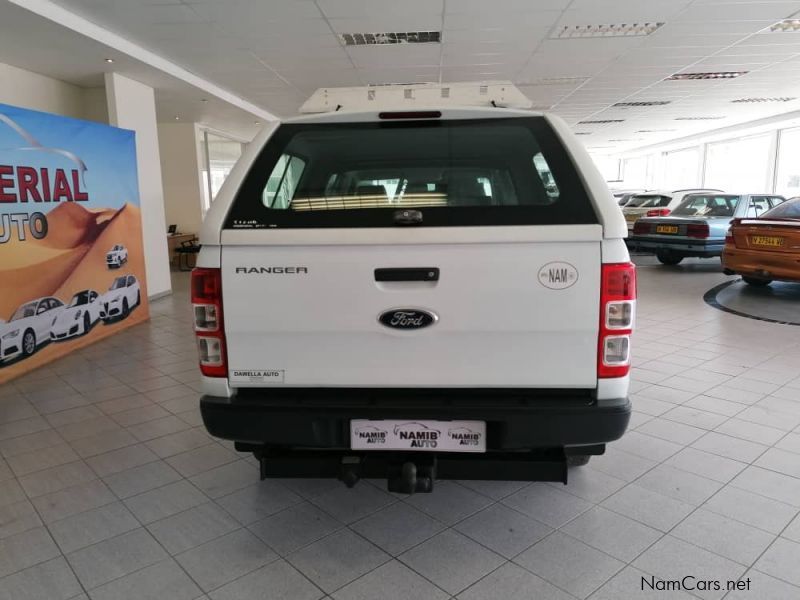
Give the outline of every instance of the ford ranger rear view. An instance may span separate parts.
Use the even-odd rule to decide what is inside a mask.
[[[431,491],[437,478],[564,481],[568,466],[584,464],[625,432],[631,412],[628,396],[631,336],[635,311],[635,272],[624,243],[626,224],[614,200],[585,150],[559,118],[518,108],[505,86],[476,84],[460,105],[454,90],[419,85],[408,92],[352,90],[317,92],[315,113],[270,125],[251,143],[213,203],[201,232],[202,249],[192,276],[192,304],[204,386],[200,412],[208,432],[259,458],[261,477],[334,477],[352,486],[362,477],[387,478],[389,490],[406,493]]]

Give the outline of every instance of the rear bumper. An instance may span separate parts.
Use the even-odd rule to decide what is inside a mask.
[[[648,251],[655,252],[661,250],[665,250],[681,256],[690,257],[713,257],[720,256],[724,247],[724,239],[713,239],[705,240],[686,238],[679,238],[667,239],[633,235],[628,238],[628,244],[636,250]]]
[[[795,282],[800,282],[800,253],[771,253],[737,248],[733,250],[726,250],[723,255],[722,262],[726,272],[759,278]]]
[[[597,401],[586,392],[503,390],[431,390],[427,389],[381,390],[348,389],[270,390],[249,390],[232,398],[203,396],[200,401],[202,418],[207,429],[214,436],[243,443],[268,446],[343,450],[350,448],[350,419],[476,420],[487,421],[487,450],[509,450],[551,448],[601,444],[621,438],[630,420],[631,404],[627,398]]]

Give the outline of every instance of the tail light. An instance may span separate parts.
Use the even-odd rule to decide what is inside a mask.
[[[732,227],[729,227],[725,235],[725,244],[728,245],[734,245],[734,240],[733,231]]]
[[[691,224],[687,225],[687,237],[698,238],[708,238],[710,233],[709,227],[707,223],[701,223],[699,224]]]
[[[623,377],[630,372],[630,338],[632,333],[635,315],[636,295],[636,283],[635,266],[631,263],[602,264],[601,287],[601,307],[598,352],[598,378],[612,378]]]
[[[634,234],[645,234],[650,232],[650,224],[640,220],[635,222],[633,230]]]
[[[191,280],[191,299],[194,316],[194,327],[198,347],[200,368],[203,375],[210,377],[227,377],[227,360],[223,318],[222,301],[221,270],[214,268],[196,268],[192,271]]]
[[[646,216],[649,217],[661,217],[666,216],[670,214],[671,210],[667,208],[658,208],[660,209],[655,209],[647,211]]]

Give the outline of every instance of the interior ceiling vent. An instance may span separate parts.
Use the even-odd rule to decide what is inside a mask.
[[[654,133],[671,132],[678,131],[674,129],[645,129],[643,130],[636,130],[635,133]]]
[[[694,116],[692,117],[678,117],[674,119],[677,121],[696,121],[713,120],[717,120],[727,118],[724,116]]]
[[[437,31],[425,31],[427,32],[373,33],[345,33],[339,34],[340,41],[346,46],[380,45],[395,44],[420,43],[441,43],[441,32]]]
[[[613,37],[646,36],[651,34],[657,30],[665,24],[664,22],[646,22],[642,23],[633,23],[590,25],[565,25],[551,37],[554,39]]]
[[[769,27],[770,32],[793,32],[800,31],[800,19],[785,19]]]
[[[531,82],[517,83],[517,86],[539,86],[558,85],[581,84],[588,81],[589,77],[550,77],[529,81]]]
[[[691,80],[706,80],[729,79],[733,79],[739,77],[748,73],[748,71],[733,71],[729,72],[709,72],[687,73],[678,73],[671,76],[666,79],[668,81]]]
[[[792,101],[798,99],[795,97],[752,97],[750,98],[743,98],[737,99],[730,101],[733,103],[753,103],[776,102],[787,102]]]
[[[631,102],[621,102],[613,104],[614,107],[641,107],[660,106],[667,105],[671,103],[671,101],[633,101]]]
[[[579,121],[578,123],[583,125],[590,124],[609,124],[620,123],[624,122],[624,119],[607,119],[603,120],[589,120]]]
[[[592,135],[592,132],[575,132],[575,135],[579,136],[583,136]]]

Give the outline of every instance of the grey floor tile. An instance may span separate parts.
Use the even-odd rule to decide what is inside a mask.
[[[0,455],[7,459],[18,455],[25,454],[63,444],[65,441],[55,429],[47,429],[29,434],[0,441]]]
[[[642,487],[673,498],[685,503],[699,506],[721,488],[723,484],[667,465],[661,464],[637,480],[637,484]]]
[[[0,505],[0,540],[42,525],[42,523],[33,505],[27,500],[22,500],[15,503],[4,505]]]
[[[211,443],[186,452],[174,455],[166,459],[166,462],[182,475],[187,478],[239,459],[237,455],[219,444]]]
[[[786,582],[762,573],[751,568],[742,578],[747,587],[743,590],[732,591],[726,598],[726,600],[752,600],[757,593],[758,600],[785,600],[800,597],[800,588],[794,586]]]
[[[140,528],[68,554],[67,558],[79,580],[89,590],[156,563],[168,557],[167,553],[145,529]]]
[[[548,583],[543,579],[512,563],[507,563],[479,581],[458,596],[458,600],[573,600],[574,597]]]
[[[383,550],[391,555],[396,556],[431,537],[443,529],[446,525],[403,502],[398,502],[385,507],[350,526],[354,530]]]
[[[389,556],[379,549],[351,531],[343,529],[328,536],[288,556],[287,559],[291,564],[325,592],[331,593],[389,560]]]
[[[194,548],[176,556],[176,559],[197,584],[206,592],[216,589],[277,559],[277,555],[250,532],[240,529]]]
[[[44,527],[38,527],[8,537],[0,541],[0,578],[45,561],[58,557],[60,553],[54,541]]]
[[[206,434],[198,429],[186,429],[187,424],[177,417],[166,417],[177,426],[184,430],[151,439],[146,443],[150,448],[163,459],[172,456],[197,448],[210,444],[212,441]],[[142,425],[150,425],[156,422],[149,422]]]
[[[397,501],[397,499],[388,493],[378,489],[371,485],[363,484],[350,489],[341,485],[330,491],[314,497],[310,501],[324,511],[343,523],[352,523],[379,510],[384,507]]]
[[[701,508],[690,515],[671,532],[673,536],[745,565],[751,565],[770,544],[775,536],[767,532]]]
[[[592,457],[588,466],[589,469],[601,471],[614,477],[629,482],[633,481],[657,465],[658,462],[626,452],[618,448],[615,444],[607,445],[605,454]]]
[[[716,428],[717,432],[734,437],[756,443],[769,446],[774,444],[786,434],[786,431],[762,425],[749,421],[739,419],[737,414],[737,417],[728,420]]]
[[[170,558],[114,580],[91,591],[92,600],[193,600],[201,596],[202,592],[174,560]]]
[[[737,476],[729,485],[746,490],[800,508],[800,480],[783,474],[756,467],[750,466]]]
[[[661,418],[655,418],[637,428],[638,432],[656,437],[665,440],[682,445],[690,444],[700,438],[705,432],[705,430],[694,427],[670,420]]]
[[[190,478],[191,482],[208,496],[212,498],[220,498],[231,494],[237,491],[250,486],[259,481],[259,469],[251,460],[237,460],[203,472]]]
[[[249,529],[281,555],[285,556],[318,540],[345,526],[312,504],[306,502],[291,507],[251,525]]]
[[[473,480],[459,480],[457,483],[484,496],[488,497],[496,501],[498,501],[528,486],[530,482],[514,481]]]
[[[96,418],[72,423],[58,427],[57,430],[66,441],[72,442],[108,431],[120,431],[121,429],[113,420],[106,416],[101,416]]]
[[[217,500],[218,504],[231,514],[236,520],[245,525],[254,523],[281,511],[295,504],[302,502],[302,498],[281,484],[273,480],[267,480],[252,484]],[[246,473],[249,479],[256,479],[248,469]]]
[[[736,580],[744,573],[745,567],[735,562],[668,535],[661,539],[642,555],[634,561],[633,566],[662,579],[669,580],[679,579],[684,575],[690,573],[699,580],[715,580],[719,581]],[[692,592],[702,598],[722,598],[726,590],[717,591],[713,590],[704,591],[696,590]]]
[[[664,464],[688,472],[723,483],[727,483],[748,465],[744,463],[692,448],[687,447],[668,459]]]
[[[603,502],[602,506],[617,513],[638,521],[663,532],[667,532],[695,509],[692,505],[686,503],[642,487],[634,483],[627,486]]]
[[[543,483],[536,483],[506,498],[502,502],[508,506],[554,528],[560,527],[592,507],[591,503]]]
[[[684,591],[680,591],[673,588],[668,590],[660,590],[658,586],[663,586],[667,583],[661,583],[653,576],[632,567],[628,566],[613,577],[598,590],[590,596],[590,600],[643,600],[651,597],[656,598],[662,598],[666,600],[691,600],[696,597]]]
[[[61,550],[65,554],[119,535],[140,527],[138,522],[122,503],[114,502],[104,506],[81,513],[49,524],[50,533],[58,544]]]
[[[42,417],[38,416],[17,420],[11,422],[0,424],[0,441],[1,441],[50,429],[49,423]]]
[[[104,481],[119,498],[127,498],[180,480],[182,476],[163,461],[156,461],[105,477]]]
[[[515,558],[514,562],[548,582],[566,591],[579,598],[585,598],[625,566],[624,563],[565,534],[555,532]]]
[[[82,589],[66,561],[62,556],[48,561],[41,563],[0,579],[0,600],[64,600],[71,599],[81,593]]]
[[[207,502],[207,497],[189,482],[185,480],[181,480],[123,500],[127,506],[140,522],[147,524],[154,522]]]
[[[456,595],[504,563],[505,559],[470,539],[452,530],[446,530],[403,554],[398,559],[451,595]]]
[[[334,600],[372,600],[379,597],[383,600],[404,600],[411,598],[422,600],[446,600],[451,596],[423,578],[398,561],[392,560],[344,587],[333,594]]]
[[[48,415],[45,419],[55,428],[72,423],[88,420],[103,416],[103,414],[96,406],[84,406]]]
[[[27,495],[32,498],[59,491],[77,484],[84,483],[97,479],[97,475],[81,460],[36,472],[22,477],[19,480]]]
[[[796,586],[800,586],[800,544],[796,542],[782,538],[778,538],[774,542],[754,565],[755,569],[764,573],[792,584]]]
[[[223,586],[210,594],[211,600],[249,600],[257,598],[261,600],[317,600],[323,596],[323,592],[284,560],[277,560],[238,579]]]
[[[567,492],[593,503],[598,503],[616,492],[626,484],[625,480],[610,475],[598,470],[584,467],[570,468],[568,475],[568,483],[565,487],[560,481],[549,484],[558,489]]]
[[[457,483],[449,481],[441,481],[435,486],[434,493],[428,494],[415,494],[404,500],[414,507],[447,524],[453,524],[469,516],[491,504],[493,500]]]
[[[800,477],[800,457],[795,453],[775,448],[771,448],[762,455],[752,464],[766,469],[789,475],[796,478]]]
[[[563,527],[561,531],[579,539],[589,545],[625,562],[630,562],[637,556],[662,536],[661,532],[644,524],[601,507],[595,507],[581,515]]]
[[[636,431],[629,431],[619,440],[615,444],[618,449],[653,461],[660,462],[668,458],[679,451],[682,447],[681,445],[652,436],[640,433]]]
[[[147,526],[152,535],[159,541],[170,554],[175,555],[236,530],[240,528],[240,524],[221,508],[212,503],[207,503],[155,522]]]
[[[494,504],[456,525],[455,529],[471,538],[504,557],[510,559],[526,549],[553,531],[550,527],[501,504]]]
[[[774,534],[779,534],[798,511],[797,507],[748,491],[727,485],[704,504],[703,508]]]
[[[128,428],[158,419],[170,416],[170,413],[155,403],[147,406],[113,414],[110,417],[121,426]]]
[[[0,486],[0,507],[18,503],[26,499],[26,495],[25,492],[16,479],[10,479],[2,482]]]
[[[153,461],[158,460],[158,457],[148,448],[142,444],[136,444],[114,450],[88,458],[86,462],[99,477],[105,477]]]
[[[692,447],[704,451],[746,463],[750,463],[763,453],[768,448],[765,445],[716,432],[710,432],[692,444]]]
[[[306,499],[310,499],[340,487],[342,483],[332,479],[298,478],[287,478],[285,479],[278,479],[274,480],[281,483],[299,495]]]
[[[110,416],[125,411],[144,408],[154,403],[145,396],[140,394],[134,394],[112,399],[97,403],[96,406],[105,414]]]
[[[79,456],[75,452],[67,443],[57,445],[27,453],[13,456],[6,459],[8,464],[18,478],[41,470],[59,466],[74,461],[79,460]]]
[[[32,501],[44,522],[51,523],[85,511],[112,503],[118,500],[102,481],[95,480],[68,488],[49,494],[35,498]]]

